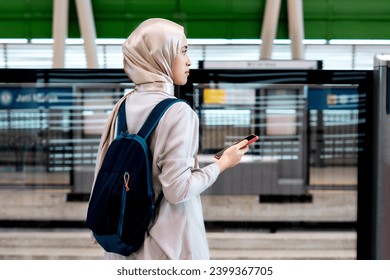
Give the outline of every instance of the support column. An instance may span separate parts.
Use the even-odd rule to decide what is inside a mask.
[[[291,40],[292,59],[304,59],[304,48],[303,46],[304,32],[303,9],[302,0],[288,0],[288,16],[289,36]]]
[[[98,68],[97,52],[96,43],[96,35],[95,26],[92,8],[90,0],[76,0],[76,4],[79,23],[81,33],[84,40],[84,47],[86,55],[87,61],[87,68]]]
[[[264,14],[263,21],[261,36],[262,43],[261,48],[260,59],[271,59],[272,49],[273,45],[273,41],[276,37],[277,25],[279,17],[280,8],[281,0],[267,0]]]
[[[53,68],[65,68],[65,41],[67,37],[68,33],[68,0],[53,0],[53,15],[52,32],[52,36],[54,40],[53,47]]]

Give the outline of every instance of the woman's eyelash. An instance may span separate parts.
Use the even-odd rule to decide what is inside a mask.
[[[183,55],[187,53],[188,50],[187,47],[183,47],[181,50],[181,52]]]

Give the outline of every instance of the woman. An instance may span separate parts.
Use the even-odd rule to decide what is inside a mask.
[[[171,106],[166,112],[151,136],[150,148],[153,154],[153,186],[156,196],[163,191],[164,197],[160,205],[158,216],[150,230],[150,235],[146,235],[144,244],[139,251],[130,255],[128,259],[209,259],[209,252],[204,224],[200,194],[214,183],[220,173],[226,169],[234,166],[239,163],[243,154],[247,152],[246,141],[241,142],[226,150],[219,160],[203,168],[199,168],[196,159],[198,148],[198,116],[185,102],[178,102]],[[139,25],[123,44],[124,69],[130,80],[135,83],[135,90],[120,100],[114,108],[103,134],[98,155],[96,170],[97,172],[108,146],[114,138],[115,118],[121,101],[126,102],[128,133],[136,133],[140,128],[155,105],[160,101],[167,98],[174,98],[174,85],[185,85],[189,72],[190,60],[187,54],[187,41],[183,27],[173,22],[163,19],[149,19]],[[105,258],[110,259],[126,259],[126,257],[117,254],[105,252]]]

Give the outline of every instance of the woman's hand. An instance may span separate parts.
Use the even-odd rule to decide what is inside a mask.
[[[240,162],[242,157],[249,149],[248,144],[247,146],[248,140],[244,140],[226,149],[220,158],[217,162],[217,164],[220,170],[220,172],[222,172],[228,168],[234,167],[235,166]]]

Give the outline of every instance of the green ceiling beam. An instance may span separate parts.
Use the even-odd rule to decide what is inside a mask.
[[[260,38],[265,0],[215,0],[211,1],[199,0],[92,0],[95,17],[96,30],[98,38],[125,38],[143,20],[152,17],[161,17],[173,20],[185,26],[188,38],[199,38],[256,39]],[[304,11],[305,39],[390,39],[390,0],[303,0]],[[0,38],[50,38],[52,34],[52,0],[42,0],[38,1],[26,0],[0,0]],[[74,38],[80,37],[76,10],[74,0],[69,0],[69,37]],[[284,0],[281,9],[278,28],[277,37],[281,39],[288,38],[287,14],[286,1]]]

